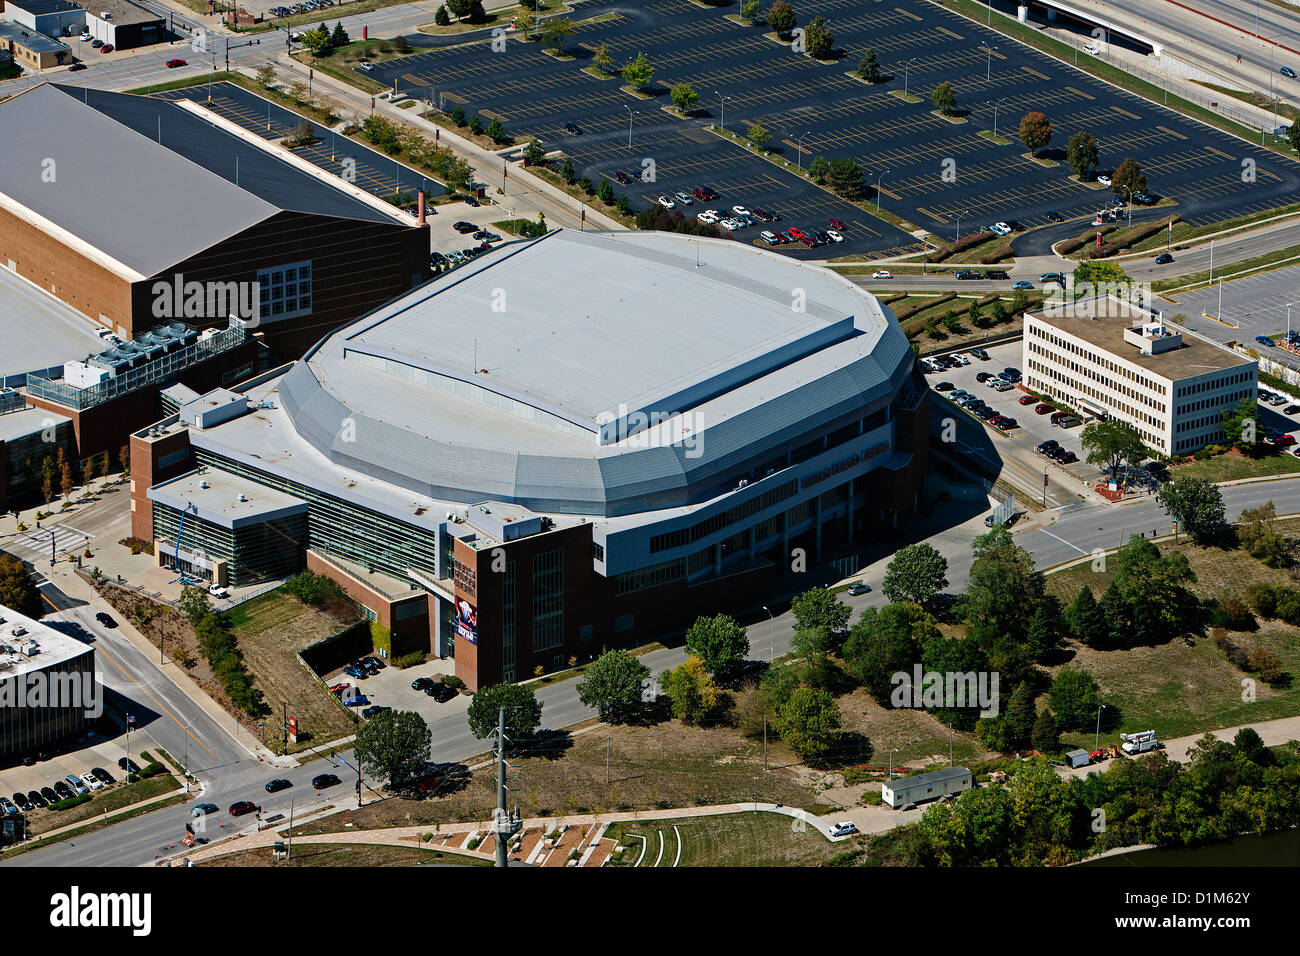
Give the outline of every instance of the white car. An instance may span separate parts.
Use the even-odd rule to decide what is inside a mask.
[[[372,64],[368,61],[362,60],[357,63],[358,68],[366,72],[371,72],[374,68]]]
[[[840,243],[844,241],[843,235],[834,230],[827,230],[827,236],[835,243]]]
[[[1093,55],[1100,55],[1100,50],[1095,44],[1086,44],[1083,48],[1084,52]]]
[[[80,778],[84,784],[92,790],[98,790],[103,788],[103,783],[91,773],[85,773]]]
[[[873,272],[871,278],[876,279],[892,279],[893,277],[891,272],[887,270],[880,270]]]
[[[952,359],[962,366],[968,366],[970,363],[970,359],[963,354],[958,353],[951,356]]]
[[[833,837],[847,836],[858,832],[856,825],[850,821],[843,821],[832,824],[830,828],[830,835]]]
[[[693,205],[693,201],[686,193],[678,191],[674,194],[674,198],[684,206],[688,206]]]
[[[1112,186],[1112,177],[1106,174],[1101,174],[1097,176],[1097,182],[1104,186]]]
[[[697,220],[706,223],[713,223],[717,222],[719,215],[716,210],[707,209],[700,212],[696,215]]]
[[[214,583],[209,586],[208,591],[211,595],[220,598],[228,598],[230,595],[229,589]]]
[[[999,236],[1004,236],[1010,234],[1012,230],[1005,222],[997,222],[989,229]]]
[[[741,205],[736,205],[732,207],[732,212],[739,216],[749,216],[750,214],[749,210],[745,207]]]
[[[721,227],[729,231],[733,231],[740,228],[741,224],[735,220],[730,218],[723,218],[716,223]]]
[[[671,209],[675,208],[675,202],[665,196],[662,195],[657,197],[656,202],[663,207],[667,209]]]
[[[767,230],[765,230],[760,233],[761,238],[770,245],[775,245],[779,244],[779,241],[775,234]]]

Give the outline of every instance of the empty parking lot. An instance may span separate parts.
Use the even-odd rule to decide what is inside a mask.
[[[764,36],[764,30],[725,19],[732,8],[703,9],[685,0],[658,0],[637,8],[615,0],[579,4],[571,20],[612,15],[580,26],[565,48],[576,59],[560,61],[515,38],[495,53],[486,37],[379,63],[369,77],[468,113],[500,118],[514,135],[534,136],[572,156],[581,176],[611,177],[619,170],[635,175],[653,159],[656,181],[615,188],[641,209],[663,193],[707,183],[722,195],[722,202],[774,207],[788,225],[822,227],[832,215],[851,225],[836,253],[899,250],[912,238],[785,171],[818,155],[852,157],[865,168],[869,197],[898,216],[948,239],[956,235],[959,214],[963,233],[1003,218],[1040,226],[1052,212],[1071,218],[1090,216],[1110,194],[1070,181],[1063,148],[1071,134],[1084,129],[1098,138],[1103,170],[1130,156],[1142,165],[1152,191],[1178,200],[1178,212],[1191,223],[1210,221],[1300,200],[1300,165],[1133,96],[925,0],[900,0],[896,3],[816,0],[795,5],[802,23],[817,14],[826,17],[843,57],[836,62],[816,62]],[[998,133],[1014,132],[1023,113],[1040,109],[1053,122],[1052,168],[1027,159],[1018,140],[1001,147],[978,134],[992,131],[996,109]],[[582,71],[603,42],[619,67],[642,51],[656,71],[651,100],[622,92],[618,78],[600,79]],[[776,165],[708,132],[725,112],[725,127],[742,134],[758,119],[769,131]],[[668,87],[688,81],[702,97],[695,117],[683,121],[666,112]],[[954,123],[933,114],[929,95],[944,80],[955,85],[962,122]],[[847,75],[868,47],[875,49],[888,81],[869,86]],[[923,101],[911,105],[897,96],[904,86]],[[565,122],[578,123],[582,135],[565,134]],[[1243,179],[1243,160],[1255,164]]]

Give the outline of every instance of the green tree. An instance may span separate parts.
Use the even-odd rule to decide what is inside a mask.
[[[1027,113],[1022,117],[1019,127],[1019,135],[1023,143],[1030,152],[1035,154],[1050,144],[1053,134],[1051,122],[1042,112],[1032,111]]]
[[[840,601],[838,596],[826,588],[813,588],[795,597],[791,604],[791,610],[795,620],[797,629],[822,628],[832,635],[843,630],[847,626],[852,610]]]
[[[412,711],[384,711],[373,716],[358,729],[354,744],[355,756],[363,771],[372,777],[385,780],[390,788],[396,788],[422,775],[430,755],[432,735],[427,723],[421,715]]]
[[[1059,732],[1056,721],[1050,710],[1045,708],[1039,714],[1034,724],[1031,735],[1031,742],[1035,750],[1045,754],[1052,754],[1060,750]]]
[[[607,42],[602,41],[597,48],[593,51],[591,63],[593,67],[607,74],[614,72],[613,68],[614,64],[613,58],[609,51]]]
[[[545,150],[536,138],[530,138],[525,148],[525,157],[527,165],[532,166],[537,166],[542,164],[545,159]]]
[[[838,739],[841,722],[838,708],[832,695],[828,691],[801,687],[794,690],[787,701],[775,713],[774,726],[783,741],[805,762],[816,763],[825,759]]]
[[[1116,169],[1112,179],[1112,190],[1117,195],[1124,195],[1130,193],[1145,193],[1148,187],[1146,178],[1141,171],[1139,164],[1133,158],[1125,158]]]
[[[908,601],[927,608],[949,583],[946,577],[947,561],[930,543],[920,543],[899,549],[886,568],[882,589],[885,596],[891,602]]]
[[[273,65],[267,64],[258,69],[256,73],[257,83],[267,89],[274,84],[276,79],[276,71]]]
[[[1134,642],[1157,642],[1170,638],[1191,624],[1197,616],[1198,601],[1185,585],[1196,580],[1186,555],[1179,551],[1162,554],[1154,543],[1139,535],[1133,535],[1116,554],[1113,560],[1115,571],[1112,583],[1118,590],[1124,604],[1126,619],[1122,638]]]
[[[21,560],[6,552],[0,552],[0,604],[18,613],[34,619],[41,617],[43,610],[43,599],[31,575]]]
[[[1056,716],[1058,728],[1062,730],[1083,730],[1093,726],[1100,702],[1100,689],[1092,675],[1084,669],[1071,666],[1060,669],[1048,690],[1048,700]]]
[[[577,683],[576,689],[579,700],[588,707],[595,707],[601,720],[608,722],[621,722],[636,714],[642,707],[644,690],[651,671],[638,658],[623,649],[605,652],[587,667],[582,680]]]
[[[830,170],[830,162],[825,156],[816,156],[808,163],[808,173],[819,184],[825,182]]]
[[[601,201],[609,205],[613,205],[615,198],[614,190],[610,181],[608,178],[602,178],[597,188],[597,194]]]
[[[786,37],[798,22],[791,6],[784,0],[775,0],[769,9],[765,19],[768,26],[781,37]]]
[[[1076,640],[1086,645],[1104,644],[1108,636],[1108,628],[1104,613],[1097,602],[1090,587],[1084,585],[1066,614],[1066,619],[1071,636]]]
[[[1030,745],[1034,726],[1037,719],[1035,700],[1035,692],[1031,683],[1025,682],[1016,687],[1009,700],[1005,716],[1005,736],[1010,750],[1020,750]],[[1004,748],[1002,752],[1009,752]]]
[[[446,5],[449,9],[458,19],[463,20],[469,15],[472,9],[473,0],[447,0]]]
[[[760,0],[745,0],[741,6],[741,17],[752,24],[756,23],[762,15]]]
[[[554,49],[557,53],[562,51],[565,40],[573,36],[575,32],[575,28],[572,22],[561,17],[554,16],[547,19],[542,31],[541,40],[543,48]]]
[[[446,26],[450,25],[450,17],[445,3],[439,7],[434,19],[435,24],[442,26]]]
[[[1086,131],[1080,130],[1071,136],[1067,143],[1067,159],[1073,173],[1082,181],[1089,181],[1099,164],[1099,146],[1095,137]]]
[[[1006,526],[999,525],[974,540],[972,547],[973,558],[963,602],[966,616],[966,632],[986,656],[990,667],[1001,673],[1003,681],[1011,686],[1028,677],[1033,659],[1028,640],[1028,628],[1034,610],[1046,600],[1044,579],[1028,552],[1016,544]]]
[[[1292,123],[1288,128],[1287,133],[1287,139],[1293,149],[1300,153],[1300,124],[1296,123]]]
[[[211,613],[211,604],[208,593],[202,588],[186,584],[182,590],[176,604],[177,609],[183,613],[192,625],[196,624],[207,615]]]
[[[893,674],[909,670],[921,656],[925,646],[941,635],[935,620],[918,605],[910,603],[894,603],[883,608],[867,607],[852,627],[842,649],[842,655],[851,674],[879,702],[888,702],[893,685]]]
[[[660,682],[666,694],[670,698],[673,717],[688,723],[697,723],[703,720],[717,707],[721,694],[706,668],[705,661],[692,653],[682,665],[661,674]]]
[[[468,121],[468,128],[472,134],[479,135],[483,133],[484,129],[483,123],[481,118],[477,113]]]
[[[1267,566],[1277,568],[1285,567],[1290,563],[1288,547],[1285,539],[1275,528],[1276,510],[1273,502],[1269,501],[1263,506],[1243,510],[1238,526],[1238,538],[1241,545],[1254,557],[1264,562]]]
[[[702,659],[710,674],[716,675],[728,671],[743,661],[750,648],[750,643],[745,630],[735,619],[725,614],[719,614],[711,617],[699,616],[685,635],[685,645],[687,652]]]
[[[749,125],[747,132],[747,139],[757,146],[761,148],[771,139],[771,135],[761,120],[756,120]]]
[[[486,130],[486,135],[495,142],[501,142],[505,137],[505,131],[501,120],[497,117],[493,117],[490,122]]]
[[[1102,467],[1110,472],[1112,479],[1116,479],[1120,468],[1126,464],[1136,464],[1146,456],[1146,447],[1137,428],[1131,423],[1116,419],[1090,423],[1084,429],[1081,436],[1081,444],[1086,453],[1086,462]]]
[[[935,109],[946,115],[951,115],[956,108],[957,101],[955,90],[950,81],[942,81],[937,85],[932,94],[932,103]]]
[[[827,169],[827,178],[830,188],[836,193],[847,199],[856,199],[862,195],[864,179],[862,168],[854,161],[846,157],[842,157],[831,161]]]
[[[1030,619],[1027,634],[1027,648],[1033,659],[1040,661],[1059,646],[1060,642],[1057,620],[1049,611],[1045,603],[1038,605]]]
[[[672,87],[670,94],[672,100],[677,109],[683,113],[689,113],[695,109],[699,101],[699,95],[689,83],[681,82]]]
[[[882,78],[882,71],[877,59],[875,48],[869,48],[859,63],[856,72],[859,77],[868,83],[878,83]]]
[[[623,67],[621,74],[626,84],[637,90],[641,90],[648,85],[653,79],[655,71],[646,58],[643,52],[638,52],[637,57]]]
[[[350,41],[350,37],[346,30],[344,29],[340,19],[336,24],[331,34],[330,45],[333,49],[337,49],[347,45]],[[405,43],[405,38],[402,36],[401,40]],[[407,46],[409,50],[409,44]]]
[[[506,724],[510,737],[515,741],[533,734],[540,724],[542,705],[531,688],[518,684],[502,683],[479,689],[473,696],[467,712],[469,727],[475,738],[483,739],[495,732],[498,726],[498,712],[503,706],[506,710]]]
[[[302,42],[315,56],[324,56],[331,52],[330,40],[332,35],[323,24],[316,28],[307,30],[302,33]]]
[[[1214,484],[1205,478],[1185,477],[1175,479],[1162,485],[1157,494],[1157,500],[1179,527],[1191,536],[1195,543],[1202,544],[1221,531],[1224,524],[1225,510],[1220,489]]]
[[[815,59],[827,59],[831,57],[834,51],[834,39],[826,20],[823,16],[818,15],[812,18],[805,29],[804,40],[806,52]]]
[[[1259,452],[1263,447],[1259,430],[1257,400],[1253,397],[1245,397],[1236,405],[1221,410],[1225,433],[1229,442],[1237,446],[1244,454],[1253,455]]]
[[[566,183],[571,184],[575,182],[576,176],[575,168],[571,158],[566,156],[563,160],[561,164],[560,174]]]
[[[466,116],[464,107],[458,104],[453,109],[450,115],[450,119],[458,126],[464,126],[466,122]]]

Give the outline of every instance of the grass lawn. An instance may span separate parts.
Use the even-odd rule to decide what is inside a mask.
[[[492,27],[508,27],[511,21],[526,8],[521,4],[489,11],[482,22],[476,23],[458,21],[453,18],[451,23],[442,27],[433,21],[416,27],[419,32],[434,35],[448,35],[488,29]],[[542,3],[541,8],[541,20],[554,15],[572,12],[572,7],[566,4]],[[529,13],[537,13],[530,6]],[[535,33],[538,28],[534,27],[530,33]]]
[[[437,864],[471,866],[492,866],[491,862],[462,855],[405,847],[381,845],[333,844],[298,844],[290,858],[279,862],[273,860],[271,847],[245,850],[203,861],[198,865],[210,867],[385,867]]]
[[[355,731],[354,723],[328,692],[296,658],[296,652],[316,641],[340,631],[350,623],[326,612],[312,608],[279,591],[273,591],[235,607],[228,615],[233,633],[256,686],[268,702],[288,701],[289,712],[298,718],[301,743],[289,745],[291,751],[351,734]],[[280,736],[272,733],[270,743],[278,745]],[[309,734],[304,740],[302,730]]]
[[[1286,452],[1251,458],[1232,453],[1219,455],[1202,461],[1194,461],[1170,468],[1173,477],[1194,477],[1203,478],[1216,482],[1275,475],[1287,475],[1300,472],[1300,459]]]
[[[1193,647],[1178,639],[1162,646],[1115,650],[1096,650],[1071,643],[1075,664],[1089,670],[1101,686],[1103,699],[1119,706],[1122,716],[1118,726],[1103,727],[1103,734],[1154,728],[1162,739],[1300,713],[1300,680],[1288,688],[1273,688],[1257,680],[1255,702],[1242,701],[1242,678],[1248,676],[1233,666],[1209,637],[1196,637]],[[1269,568],[1243,552],[1193,546],[1184,538],[1176,547],[1186,555],[1198,579],[1190,589],[1200,597],[1215,597],[1234,592],[1242,596],[1246,585],[1257,582],[1291,584],[1287,571]],[[1231,639],[1248,651],[1260,645],[1276,653],[1288,673],[1300,676],[1300,645],[1294,629],[1274,620],[1261,622],[1257,632],[1230,632]],[[1068,605],[1086,583],[1098,599],[1113,577],[1113,568],[1095,572],[1089,561],[1047,576],[1047,589]],[[1277,522],[1278,532],[1291,537],[1300,534],[1300,518]],[[1066,743],[1092,747],[1092,732],[1064,736]],[[1159,544],[1162,554],[1176,549],[1174,543]]]
[[[817,804],[805,770],[772,733],[769,738],[768,759],[771,770],[764,772],[763,740],[750,740],[730,727],[701,728],[670,721],[645,727],[609,726],[569,738],[571,746],[555,748],[549,756],[512,756],[511,800],[526,817],[715,804],[754,800],[756,776],[760,800],[812,808]],[[424,800],[395,797],[350,812],[351,830],[490,819],[496,798],[493,767],[470,773],[459,790]],[[342,826],[340,818],[326,818],[297,829],[298,833],[334,832]],[[606,784],[606,743],[610,753],[610,779]]]
[[[843,851],[845,844],[831,842],[813,828],[795,829],[796,820],[780,814],[754,812],[729,814],[707,817],[614,824],[606,833],[628,847],[619,863],[608,864],[630,867],[640,861],[640,867],[662,867],[683,866],[732,867],[794,866],[818,865]],[[644,837],[646,849],[643,858],[641,853],[642,841],[634,837]],[[677,856],[679,835],[681,848],[680,860]]]

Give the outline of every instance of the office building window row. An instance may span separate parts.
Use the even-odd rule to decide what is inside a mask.
[[[1027,331],[1029,335],[1041,338],[1055,346],[1058,351],[1062,351],[1078,356],[1092,365],[1100,367],[1134,383],[1140,387],[1149,391],[1165,394],[1167,388],[1164,384],[1075,341],[1057,334],[1038,324],[1027,323]],[[1043,354],[1054,354],[1044,349]]]
[[[1164,414],[1167,410],[1167,404],[1133,387],[1103,375],[1099,369],[1090,365],[1065,359],[1058,354],[1035,343],[1031,342],[1028,349],[1031,354],[1041,355],[1048,360],[1098,384],[1109,391],[1135,402],[1141,403],[1149,407],[1159,414]],[[1164,395],[1165,391],[1164,386],[1144,377],[1138,376],[1138,384]],[[1116,363],[1105,361],[1106,365],[1115,367]],[[1087,355],[1091,356],[1095,354],[1088,351]]]
[[[564,580],[563,548],[534,555],[532,561],[533,580],[532,584],[533,651],[537,652],[560,646],[563,642]]]
[[[691,526],[651,537],[650,550],[651,554],[687,545],[717,532],[736,522],[765,510],[796,494],[798,489],[798,481],[789,481],[747,501],[721,512]]]

